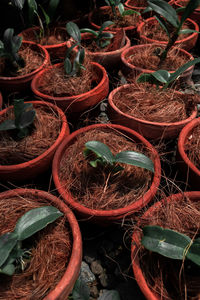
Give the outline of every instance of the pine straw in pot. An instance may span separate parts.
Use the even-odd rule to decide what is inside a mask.
[[[125,207],[133,203],[143,196],[150,186],[152,180],[152,176],[151,172],[141,168],[123,164],[124,170],[114,174],[108,168],[101,166],[94,168],[89,165],[89,160],[84,157],[83,152],[84,146],[87,141],[96,140],[104,143],[110,148],[113,154],[127,150],[137,151],[150,156],[150,151],[141,144],[133,141],[133,142],[124,135],[114,129],[110,128],[105,129],[99,128],[101,129],[93,129],[79,135],[76,141],[66,149],[66,151],[61,160],[60,165],[59,175],[62,186],[66,188],[72,195],[74,200],[84,206],[92,209],[107,210],[111,210]]]
[[[34,107],[36,111],[36,115],[31,132],[29,135],[22,139],[17,139],[15,131],[0,131],[0,165],[11,165],[20,164],[31,160],[37,157],[47,150],[50,146],[51,147],[56,140],[60,132],[62,124],[62,121],[58,115],[51,107],[47,106],[40,106],[38,105]],[[6,119],[12,119],[14,118],[12,109],[9,109],[6,115],[1,116],[1,121],[4,121]]]
[[[135,48],[131,55],[127,56],[126,58],[129,63],[137,67],[144,69],[155,71],[159,68],[158,67],[160,60],[159,56],[162,52],[163,50],[163,46],[159,47],[159,45],[149,44],[145,44],[143,48]],[[177,70],[177,69],[188,61],[188,57],[182,53],[177,48],[171,48],[168,53],[167,57],[163,63],[162,64],[162,69],[169,71],[173,71]]]
[[[65,217],[61,217],[56,221],[54,223],[50,224],[44,229],[25,241],[25,248],[31,249],[31,257],[30,262],[27,263],[25,269],[22,273],[15,274],[11,277],[1,274],[0,275],[0,300],[11,300],[15,299],[26,300],[42,300],[50,291],[54,289],[62,277],[64,273],[71,254],[71,235],[70,230],[67,226]],[[1,221],[0,224],[0,234],[12,231],[14,228],[18,219],[26,212],[30,209],[46,205],[49,205],[49,202],[42,201],[39,202],[35,201],[35,197],[29,193],[24,196],[14,196],[11,198],[1,199],[0,204]]]
[[[176,299],[183,300],[199,300],[200,294],[200,284],[199,286],[200,278],[199,267],[188,260],[182,261],[170,259],[153,252],[147,250],[142,246],[141,246],[138,253],[140,262],[140,266],[146,281],[152,291],[159,295],[160,299],[165,300],[172,300]],[[139,221],[139,228],[135,229],[140,231],[145,225],[156,225],[174,230],[187,235],[192,239],[200,237],[200,201],[191,201],[188,197],[184,196],[177,201],[173,200],[169,202],[164,201],[161,206],[148,217],[140,216]]]
[[[186,152],[188,157],[196,167],[200,170],[200,125],[196,125],[198,126],[195,126],[189,136],[187,137],[186,142],[184,146],[185,152]]]
[[[113,97],[113,101],[117,108],[124,113],[134,117],[140,119],[152,122],[167,123],[172,123],[187,119],[195,108],[196,95],[180,94],[175,93],[175,89],[169,89],[165,90],[157,89],[149,84],[139,84],[135,83],[118,91]]]

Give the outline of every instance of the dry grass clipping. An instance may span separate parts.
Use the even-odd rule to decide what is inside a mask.
[[[192,131],[190,135],[187,139],[184,148],[186,153],[192,163],[200,170],[200,125],[197,125]]]
[[[149,151],[140,144],[129,141],[126,137],[112,129],[94,129],[79,136],[76,142],[67,149],[61,161],[60,166],[59,175],[62,185],[72,193],[74,199],[84,206],[92,209],[109,210],[121,208],[125,207],[136,201],[145,194],[151,184],[152,176],[151,172],[138,167],[123,164],[124,170],[117,174],[113,175],[110,170],[102,167],[96,168],[91,167],[83,154],[84,144],[90,140],[96,140],[104,143],[109,146],[113,154],[126,150],[141,151],[149,156]]]
[[[23,273],[16,274],[11,277],[0,274],[0,300],[12,300],[16,299],[25,300],[41,300],[52,290],[53,290],[64,274],[71,252],[71,234],[69,228],[65,225],[66,219],[62,217],[58,219],[58,220],[51,224],[41,231],[34,235],[34,238],[29,238],[25,244],[25,247],[32,247],[32,254],[30,262]],[[30,209],[50,204],[47,202],[37,202],[29,193],[24,197],[18,196],[11,198],[1,200],[0,207],[1,218],[0,227],[0,233],[2,234],[13,230],[18,219],[26,212]]]
[[[60,132],[62,124],[62,121],[57,114],[57,113],[51,109],[53,108],[47,107],[36,106],[36,116],[34,122],[34,127],[30,135],[22,139],[16,141],[16,136],[13,131],[4,131],[0,132],[0,165],[6,165],[19,164],[33,159],[37,157],[47,150],[51,146],[53,145],[57,138]],[[13,111],[9,109],[7,116],[8,120],[13,118]],[[5,117],[2,121],[4,121]]]

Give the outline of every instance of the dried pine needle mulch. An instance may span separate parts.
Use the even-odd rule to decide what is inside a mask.
[[[135,7],[144,7],[148,5],[147,0],[133,0],[129,2],[129,5],[131,5]]]
[[[186,152],[188,157],[193,163],[197,168],[198,169],[200,170],[200,125],[197,125],[192,131],[190,135],[188,137],[184,146],[185,152]]]
[[[19,164],[33,159],[37,157],[47,150],[56,140],[60,132],[62,124],[62,121],[56,113],[49,107],[42,108],[42,107],[36,106],[36,116],[34,122],[34,127],[30,135],[22,139],[16,139],[16,134],[12,131],[4,131],[0,132],[0,165],[8,165]],[[13,118],[13,113],[10,109],[7,116],[8,120]]]
[[[150,288],[164,300],[172,300],[176,299],[185,300],[198,300],[200,293],[200,284],[199,286],[200,278],[199,267],[187,260],[184,263],[184,268],[182,261],[175,260],[167,258],[152,252],[150,252],[141,247],[139,251],[140,263],[144,275]],[[169,203],[165,201],[160,208],[149,217],[140,217],[139,222],[141,221],[140,228],[136,228],[137,231],[147,225],[156,225],[174,230],[187,235],[192,239],[200,236],[200,201],[195,202],[185,197],[184,197],[178,201],[173,201]]]
[[[0,300],[12,300],[16,299],[23,300],[42,300],[50,291],[54,289],[62,277],[64,273],[71,254],[72,239],[70,230],[66,224],[66,220],[65,217],[61,217],[51,224],[50,224],[44,229],[37,233],[32,237],[24,241],[25,248],[31,247],[31,259],[23,273],[16,274],[11,277],[0,274]],[[30,194],[23,196],[18,196],[11,198],[0,200],[0,212],[1,216],[0,229],[0,234],[12,231],[13,230],[18,219],[26,212],[30,209],[46,205],[49,205],[49,202],[39,202],[35,201],[35,197]]]
[[[135,83],[135,84],[124,88],[120,90],[115,94],[113,98],[113,102],[120,111],[136,118],[153,122],[164,123],[172,123],[181,121],[187,119],[195,108],[195,101],[197,97],[196,95],[186,95],[188,94],[177,95],[173,89],[162,90],[158,90],[150,85],[146,84],[139,84]]]
[[[149,156],[151,152],[139,143],[132,142],[114,129],[108,128],[106,129],[94,129],[79,136],[76,142],[66,149],[66,151],[60,163],[59,176],[63,187],[69,190],[75,200],[84,206],[92,209],[107,210],[111,210],[125,207],[133,203],[145,194],[151,184],[152,178],[151,172],[141,168],[123,164],[124,170],[114,175],[109,171],[111,170],[102,167],[96,168],[91,167],[88,162],[89,158],[86,160],[83,154],[84,144],[90,140],[97,140],[109,146],[113,154],[116,154],[121,151],[130,150],[141,152]]]

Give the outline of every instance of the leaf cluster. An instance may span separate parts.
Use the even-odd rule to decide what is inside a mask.
[[[147,249],[172,259],[182,260],[189,259],[200,267],[200,238],[194,239],[195,240],[190,239],[187,235],[182,234],[176,231],[169,229],[165,229],[159,226],[145,226],[143,229],[143,235],[141,243]]]
[[[23,263],[24,257],[27,258],[27,254],[31,253],[25,249],[22,249],[22,241],[30,237],[37,232],[44,228],[49,224],[55,221],[59,217],[63,215],[57,208],[50,206],[42,206],[44,207],[34,208],[27,212],[18,220],[14,229],[12,232],[8,232],[0,236],[0,273],[8,275],[13,275],[17,266],[18,261]],[[23,268],[23,264],[21,267]]]
[[[24,103],[24,99],[15,99],[14,102],[14,120],[6,120],[0,124],[0,131],[14,130],[15,128],[17,131],[17,137],[19,138],[23,138],[28,135],[30,126],[33,122],[36,114],[34,109],[32,109],[32,104],[30,103]]]
[[[132,10],[125,10],[123,3],[122,4],[121,0],[105,0],[106,4],[111,7],[113,14],[115,18],[117,17],[117,13],[116,9],[117,7],[122,18],[123,17],[127,15],[137,14],[140,15],[140,13],[136,11]]]

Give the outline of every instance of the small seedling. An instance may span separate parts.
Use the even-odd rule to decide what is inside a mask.
[[[23,138],[29,134],[30,125],[33,123],[35,116],[35,110],[31,108],[33,107],[31,103],[24,103],[24,99],[16,99],[18,100],[14,100],[14,120],[6,120],[0,124],[0,131],[15,130],[17,130],[17,137],[19,138]]]
[[[12,232],[8,232],[0,236],[0,273],[8,275],[13,275],[16,269],[23,270],[24,266],[24,260],[30,259],[30,250],[22,249],[22,241],[30,237],[40,230],[44,228],[49,224],[53,222],[58,218],[63,215],[57,208],[50,206],[41,207],[32,209],[24,214],[17,222],[16,226]]]
[[[159,226],[145,226],[143,229],[143,236],[141,242],[144,247],[150,251],[155,252],[164,256],[172,259],[183,260],[188,259],[195,263],[196,265],[200,266],[200,238],[195,239],[191,239],[186,235],[170,229],[165,229]]]
[[[122,4],[121,0],[105,0],[106,4],[111,7],[112,11],[113,14],[116,19],[117,17],[117,12],[116,8],[118,8],[119,12],[121,17],[123,17],[127,15],[137,14],[140,15],[140,13],[136,11],[132,10],[125,10],[123,3]]]
[[[154,172],[154,165],[151,159],[150,159],[145,155],[144,154],[133,151],[124,151],[120,152],[114,156],[108,146],[98,141],[87,141],[89,142],[85,143],[84,156],[87,158],[92,156],[90,154],[95,155],[95,159],[89,162],[91,166],[95,168],[99,166],[97,165],[107,166],[115,173],[121,170],[123,170],[123,168],[119,163],[132,165],[135,166],[139,167],[144,168],[152,172]]]

